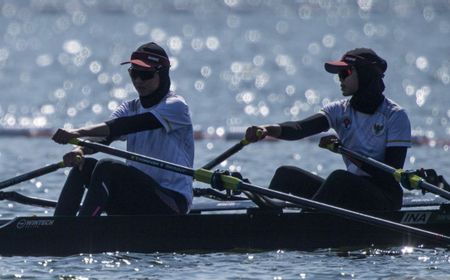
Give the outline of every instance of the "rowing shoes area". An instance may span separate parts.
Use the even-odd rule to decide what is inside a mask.
[[[333,151],[365,161],[395,177],[407,176],[413,187],[434,194],[405,197],[402,209],[398,211],[361,213],[267,189],[228,175],[210,171],[213,167],[240,150],[249,143],[243,139],[203,167],[197,170],[84,140],[72,139],[71,144],[87,147],[109,155],[135,161],[190,176],[195,180],[209,185],[212,179],[220,179],[224,188],[219,190],[207,187],[195,190],[195,195],[211,198],[211,202],[195,205],[188,215],[112,216],[82,218],[78,217],[18,217],[11,220],[0,220],[0,255],[45,256],[63,256],[81,253],[124,252],[194,252],[240,250],[312,250],[320,248],[382,248],[394,246],[427,246],[448,248],[450,244],[450,193],[429,183],[417,175],[394,169],[339,146],[325,147]],[[65,167],[60,163],[55,163],[0,182],[0,190]],[[54,207],[56,202],[28,197],[12,191],[0,192],[0,198],[43,207]]]

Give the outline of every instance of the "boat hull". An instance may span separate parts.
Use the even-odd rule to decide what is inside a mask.
[[[436,245],[438,241],[422,238],[409,234],[390,230],[326,214],[314,212],[308,213],[285,213],[261,211],[249,211],[248,213],[232,214],[202,214],[155,216],[107,216],[87,218],[61,217],[20,217],[10,221],[0,221],[0,255],[49,256],[62,256],[83,253],[96,253],[120,251],[149,253],[154,252],[185,252],[222,251],[238,249],[247,250],[274,250],[279,249],[302,250],[312,250],[320,248],[338,248],[347,247],[358,248],[374,246],[378,247],[429,244]],[[424,229],[447,235],[450,233],[450,215],[444,211],[430,210],[385,213],[379,216],[397,222],[401,222]]]

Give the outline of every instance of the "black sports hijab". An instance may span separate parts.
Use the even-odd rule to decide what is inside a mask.
[[[383,75],[375,68],[371,66],[363,65],[360,66],[356,65],[355,67],[358,74],[359,86],[358,91],[354,93],[350,101],[351,106],[356,110],[368,114],[373,114],[384,100],[383,90],[386,88],[382,79]]]
[[[142,96],[139,97],[142,105],[145,109],[153,106],[159,103],[165,96],[169,92],[171,83],[169,75],[169,68],[161,68],[158,72],[160,80],[160,84],[158,88],[157,88],[155,92],[147,96],[142,97]],[[168,56],[164,49],[155,43],[152,42],[141,46],[136,51],[153,53],[164,57],[168,59]]]

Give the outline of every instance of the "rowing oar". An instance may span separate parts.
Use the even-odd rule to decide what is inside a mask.
[[[209,170],[213,168],[225,160],[239,151],[245,146],[251,143],[246,140],[247,139],[243,139],[224,152],[211,161],[204,165],[202,168],[205,169]]]
[[[205,169],[209,170],[213,168],[231,156],[238,152],[244,147],[249,144],[250,144],[250,142],[244,138],[237,143],[218,156],[214,159],[203,166],[202,168]],[[255,134],[259,137],[261,137],[263,131],[259,130]]]
[[[396,181],[400,183],[403,177],[407,176],[406,177],[410,184],[413,189],[422,189],[441,196],[442,197],[450,200],[450,192],[447,191],[427,182],[421,177],[416,174],[406,171],[402,169],[396,169],[386,164],[369,157],[363,155],[353,151],[343,146],[338,142],[331,144],[327,146],[322,146],[322,147],[341,154],[348,157],[367,164],[379,169],[390,174],[394,177]]]
[[[17,202],[17,203],[29,205],[43,207],[50,207],[55,208],[57,204],[57,202],[56,201],[38,198],[26,196],[19,193],[13,191],[11,192],[6,192],[0,191],[0,200],[7,200]]]
[[[244,190],[286,201],[304,207],[313,208],[331,214],[343,217],[349,219],[394,230],[401,232],[405,231],[412,234],[448,244],[450,243],[450,237],[440,234],[405,225],[376,217],[338,207],[315,201],[279,192],[244,182],[237,178],[226,175],[220,175],[224,188],[231,190],[240,191]],[[210,184],[214,174],[215,173],[208,170],[202,169],[195,170],[191,168],[138,154],[122,150],[97,143],[76,139],[72,139],[69,143],[76,145],[90,148],[94,150],[122,158],[138,162],[159,168],[190,176],[199,181],[205,183]]]
[[[246,145],[251,143],[244,138],[237,143],[215,158],[206,164],[202,167],[203,169],[210,170],[215,167],[228,158],[241,150]],[[215,199],[230,200],[245,200],[246,198],[238,196],[232,195],[230,193],[224,194],[214,189],[209,187],[210,188],[194,188],[194,196],[206,196],[211,197]]]
[[[0,182],[0,189],[3,189],[16,184],[35,178],[55,171],[61,168],[65,167],[63,161],[57,163],[55,163],[23,174],[14,177],[4,181]]]

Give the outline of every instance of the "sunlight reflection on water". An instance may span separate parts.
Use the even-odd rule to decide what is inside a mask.
[[[373,47],[389,64],[385,79],[387,87],[386,94],[405,108],[410,116],[415,135],[424,137],[424,145],[415,147],[409,151],[406,168],[434,167],[449,177],[447,154],[450,134],[449,109],[450,62],[448,58],[450,26],[450,6],[448,1],[283,1],[237,0],[108,1],[88,0],[54,1],[50,0],[28,1],[4,0],[0,5],[0,31],[3,36],[0,45],[0,129],[73,127],[105,120],[122,101],[137,96],[125,68],[119,66],[139,44],[152,40],[161,44],[169,51],[171,64],[172,88],[182,94],[191,106],[193,122],[203,133],[203,140],[196,142],[196,167],[201,166],[239,140],[223,141],[229,135],[242,133],[243,126],[304,118],[316,112],[324,104],[341,97],[337,78],[323,71],[323,61],[339,58],[346,50],[361,46]],[[233,279],[241,277],[248,279],[325,279],[348,278],[371,279],[409,277],[444,279],[450,274],[448,252],[444,249],[394,248],[389,250],[371,249],[339,253],[329,250],[310,252],[283,251],[198,254],[136,254],[118,253],[74,256],[63,258],[1,258],[0,278],[58,278],[75,279],[145,277],[172,279],[198,278]],[[258,185],[267,185],[276,167],[282,164],[296,165],[324,176],[332,170],[344,167],[341,158],[318,149],[314,141],[301,143],[269,142],[248,146],[220,167],[240,171]],[[46,138],[31,139],[3,137],[0,141],[1,178],[7,178],[58,160],[70,147],[56,146]],[[27,195],[56,199],[68,170],[20,184],[17,189]],[[0,217],[9,218],[19,215],[51,215],[53,211],[4,202],[0,206]]]

